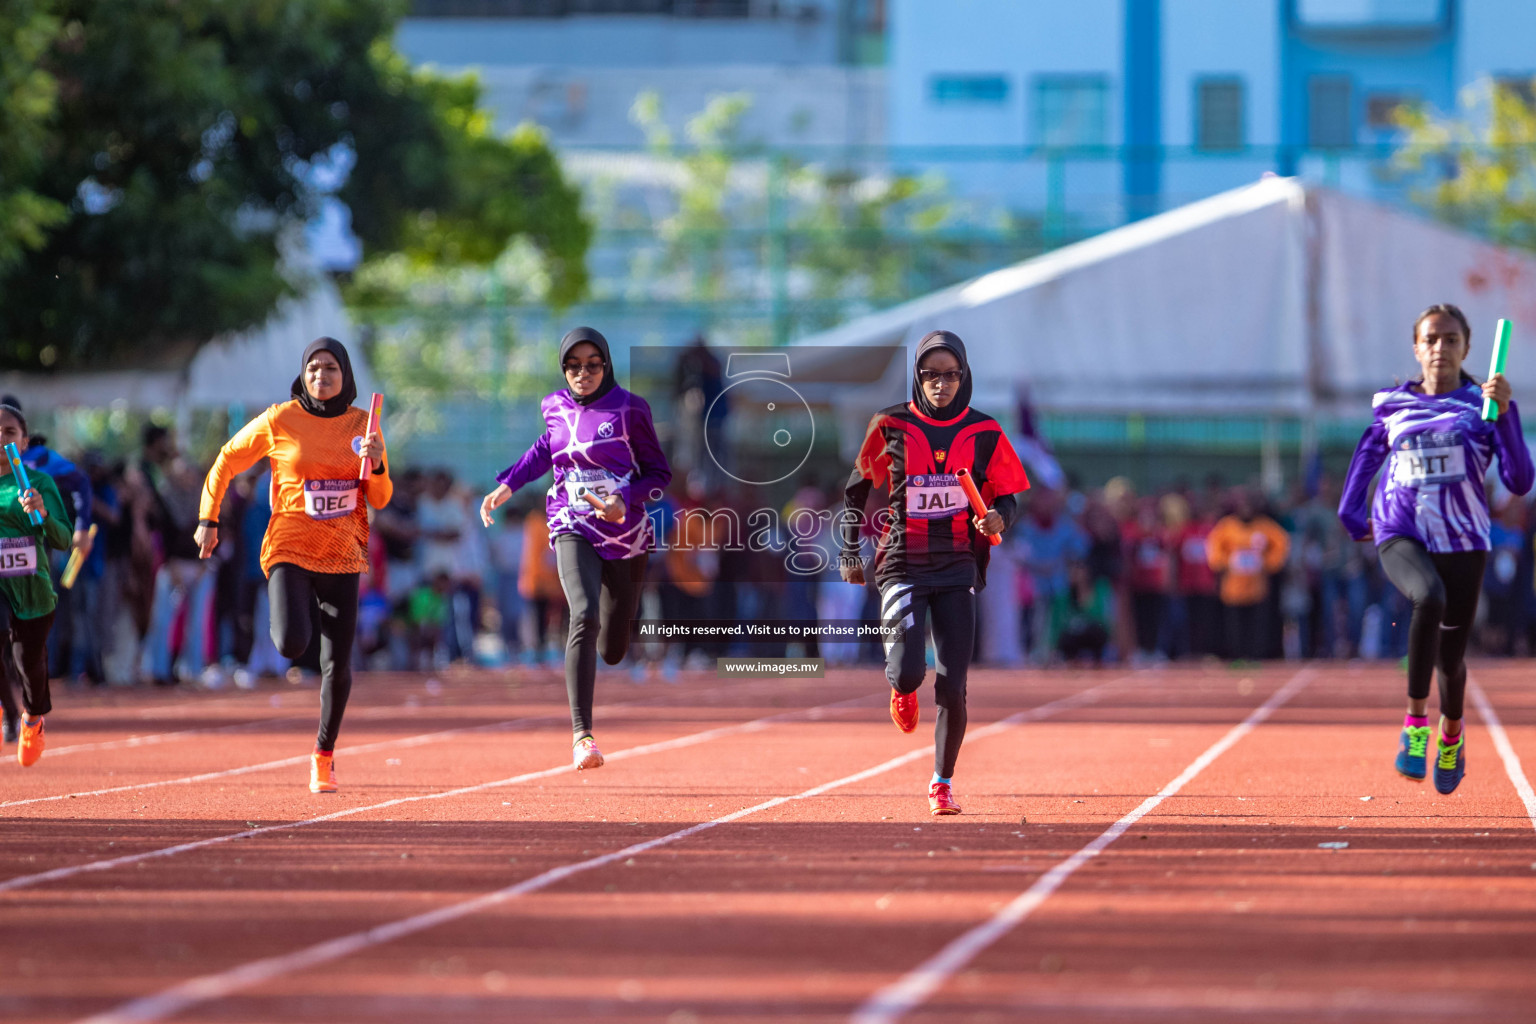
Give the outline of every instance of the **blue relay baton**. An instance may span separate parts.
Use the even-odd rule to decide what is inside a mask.
[[[12,473],[15,477],[20,491],[24,493],[31,489],[28,475],[17,448],[14,442],[4,445],[5,455],[9,462]],[[43,519],[41,511],[33,510],[28,513],[31,523],[36,526],[42,525]]]

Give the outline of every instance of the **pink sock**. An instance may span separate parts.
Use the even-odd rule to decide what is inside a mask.
[[[1459,726],[1455,732],[1450,732],[1444,727],[1441,728],[1441,737],[1449,743],[1453,743],[1460,738],[1462,731]]]
[[[1420,728],[1427,727],[1428,721],[1427,716],[1421,716],[1405,715],[1404,724],[1405,728]]]

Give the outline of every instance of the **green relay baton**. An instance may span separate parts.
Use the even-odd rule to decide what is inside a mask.
[[[1512,327],[1509,319],[1500,319],[1497,324],[1490,372],[1489,376],[1504,373]],[[1495,401],[1485,397],[1481,417],[1485,421],[1495,421],[1498,417],[1498,411]]]

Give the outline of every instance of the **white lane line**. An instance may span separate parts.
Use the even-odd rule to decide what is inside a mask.
[[[61,747],[48,746],[46,756],[51,761],[61,756],[88,752],[93,752],[154,746],[194,736],[233,732],[265,725],[285,724],[306,720],[311,716],[295,716],[259,719],[213,727],[203,727],[137,736],[131,736],[124,739],[79,743]]]
[[[291,722],[312,722],[319,713],[319,689],[304,689],[286,697],[313,697],[312,706],[301,714],[285,714],[275,718],[253,718],[244,722],[233,722],[228,725],[208,726],[142,735],[133,735],[122,740],[100,740],[90,743],[73,743],[67,746],[48,746],[48,760],[67,754],[82,754],[93,751],[118,751],[145,746],[155,746],[195,735],[208,735],[217,732],[232,732]],[[414,708],[408,702],[377,708],[347,708],[347,718],[376,718]],[[170,705],[140,709],[140,718],[173,708],[202,709],[221,701],[210,699],[205,703],[190,702],[185,705]],[[290,711],[296,707],[290,699],[286,706],[275,703],[257,704],[258,708],[269,708]],[[87,711],[118,711],[112,705]],[[269,700],[282,700],[285,694],[271,694]],[[453,705],[434,704],[431,708],[449,708]],[[224,703],[239,697],[225,697]]]
[[[214,974],[194,978],[153,995],[136,999],[84,1020],[80,1024],[119,1024],[160,1020],[200,1004],[223,998],[246,988],[469,916],[517,897],[533,893],[574,876],[686,839],[708,830],[791,802],[809,799],[882,774],[920,758],[931,756],[931,748],[925,745],[870,768],[789,796],[775,797],[746,808],[607,854],[558,867],[500,890],[431,911],[322,942],[299,951],[254,961]],[[1130,677],[1119,677],[1086,690],[1004,718],[969,734],[968,740],[978,740],[1100,699],[1105,691]]]
[[[851,1015],[852,1024],[889,1024],[923,1003],[959,970],[1030,915],[1072,875],[1111,844],[1131,826],[1177,792],[1310,682],[1316,671],[1306,667],[1197,758],[1161,790],[1124,815],[1090,843],[1055,866],[990,919],[966,932],[894,983],[878,991]]]
[[[187,694],[187,700],[166,704],[154,705],[144,708],[130,708],[110,704],[90,706],[82,710],[94,712],[113,711],[131,711],[137,717],[150,717],[178,712],[186,712],[201,711],[210,706],[247,702],[260,705],[262,694],[257,691],[246,691],[217,698],[205,692]]]
[[[259,827],[143,852],[67,866],[29,875],[19,876],[0,882],[0,893],[17,890],[86,873],[103,871],[242,839],[300,828],[403,805],[458,796],[535,781],[572,772],[571,764],[565,763],[557,767],[529,772],[503,779],[432,793],[399,798],[292,822]],[[869,701],[872,697],[865,695],[822,706],[788,712],[625,749],[606,755],[606,761],[616,761],[695,745],[728,735],[755,732],[782,721],[803,717],[815,720]]]
[[[1536,794],[1497,714],[1480,684],[1469,677],[1467,689],[1501,759],[1508,776],[1523,803],[1532,825],[1536,829]]]
[[[172,779],[124,785],[88,791],[12,800],[0,802],[0,808],[19,806],[79,798],[84,798],[179,785],[187,785],[257,772],[310,763],[310,754],[298,756]],[[471,733],[525,728],[541,723],[564,720],[562,715],[550,714],[447,730],[350,747],[339,748],[338,754],[354,755],[383,750],[413,747]]]
[[[186,785],[308,763],[310,754],[184,777],[38,797],[0,801],[0,808],[13,807],[71,799],[85,798],[178,785]],[[520,729],[543,723],[567,721],[566,715],[557,712],[545,715],[532,716],[475,726],[464,727],[357,746],[339,748],[339,752],[348,756],[388,749],[418,746],[457,736],[481,732]],[[678,699],[681,695],[670,693],[656,698],[606,705],[607,710],[660,705]],[[689,696],[698,697],[730,687],[714,687]]]
[[[207,726],[169,732],[132,736],[124,739],[81,743],[60,747],[48,746],[45,756],[51,761],[62,755],[153,746],[190,737],[228,733],[286,724],[316,721],[320,712],[318,703],[313,709],[304,714],[257,719],[217,726]],[[347,717],[349,721],[376,719],[418,710],[419,706],[401,704],[392,706],[348,708]]]

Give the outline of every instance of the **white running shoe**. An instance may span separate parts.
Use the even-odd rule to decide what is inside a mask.
[[[591,736],[586,736],[576,742],[573,747],[573,760],[574,768],[579,771],[598,768],[604,765],[605,759]]]

